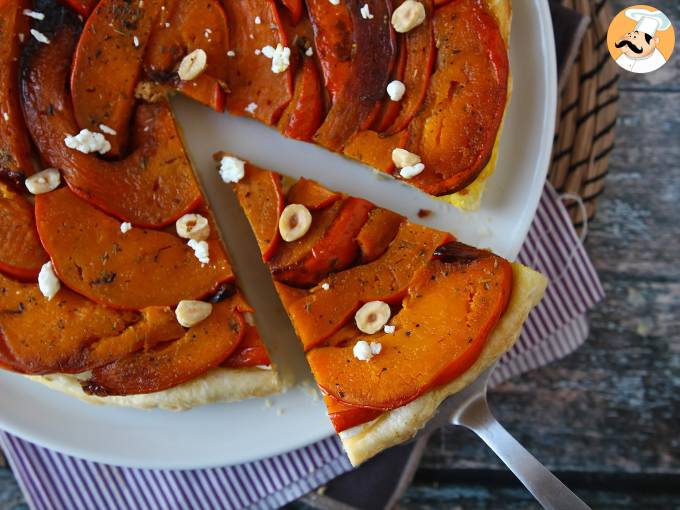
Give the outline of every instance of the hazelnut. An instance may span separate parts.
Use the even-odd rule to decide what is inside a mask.
[[[193,239],[197,241],[202,241],[208,239],[210,232],[210,227],[207,218],[199,214],[185,214],[176,221],[176,229],[178,236],[187,239]]]
[[[25,181],[25,185],[29,192],[35,195],[42,194],[55,190],[60,184],[60,172],[57,170],[52,168],[48,168],[29,177]]]
[[[400,168],[410,167],[415,165],[421,162],[421,158],[417,155],[406,150],[401,148],[395,148],[392,152],[392,160],[397,168],[402,169]]]
[[[178,70],[178,75],[181,80],[188,81],[195,79],[204,71],[207,65],[207,56],[205,51],[201,49],[196,49],[184,57],[180,63]]]
[[[426,17],[426,13],[424,5],[421,2],[413,0],[405,0],[398,8],[394,10],[391,20],[392,25],[397,32],[402,33],[408,32],[419,25],[422,24]]]
[[[279,219],[279,230],[283,239],[288,242],[294,241],[304,236],[308,231],[312,222],[312,217],[310,212],[304,205],[298,204],[289,204],[283,211]]]
[[[380,301],[371,301],[364,304],[355,314],[355,321],[359,330],[367,334],[374,334],[383,328],[390,318],[391,312],[389,305],[387,303]]]
[[[201,322],[211,315],[213,306],[211,303],[193,300],[183,300],[178,303],[175,313],[178,323],[182,326],[188,328],[192,327]]]

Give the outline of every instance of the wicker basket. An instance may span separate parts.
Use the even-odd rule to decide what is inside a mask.
[[[582,197],[589,220],[593,218],[596,208],[596,199],[604,190],[604,179],[608,170],[609,156],[614,146],[614,131],[618,110],[618,67],[609,54],[606,41],[608,26],[612,18],[610,6],[606,0],[565,0],[563,4],[589,17],[591,22],[584,35],[578,55],[564,84],[558,104],[558,124],[555,136],[552,161],[548,177],[558,192],[576,194]],[[581,227],[584,219],[576,201],[568,200],[566,204],[576,227]]]

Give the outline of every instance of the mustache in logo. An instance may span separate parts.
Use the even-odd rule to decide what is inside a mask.
[[[615,46],[617,48],[621,48],[625,46],[627,46],[632,51],[637,54],[638,54],[642,53],[643,49],[642,48],[635,45],[630,41],[625,39],[616,43]]]

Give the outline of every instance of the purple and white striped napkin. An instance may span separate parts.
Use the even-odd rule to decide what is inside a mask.
[[[124,509],[159,509],[170,510],[205,509],[277,508],[300,497],[352,468],[337,439],[330,437],[312,445],[271,458],[241,465],[201,470],[153,470],[117,467],[76,458],[43,448],[4,432],[0,432],[0,445],[10,463],[30,507],[37,510]],[[550,283],[544,300],[531,314],[517,345],[500,360],[491,382],[497,384],[507,379],[565,356],[584,342],[589,331],[584,313],[604,296],[597,276],[557,194],[550,185],[546,184],[536,216],[519,257],[521,262],[537,269],[549,277]]]

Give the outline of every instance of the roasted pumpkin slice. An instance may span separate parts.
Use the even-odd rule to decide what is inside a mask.
[[[13,191],[4,184],[0,182],[0,271],[21,280],[35,280],[42,266],[48,259],[38,237],[35,222],[33,205],[21,195]]]
[[[133,352],[182,336],[184,332],[169,308],[148,308],[141,312],[129,311],[117,311],[94,303],[64,287],[50,301],[44,297],[36,284],[22,284],[0,275],[0,333],[15,365],[23,372],[32,374],[55,373],[79,373],[114,361]]]
[[[101,133],[101,124],[115,131],[105,136],[111,145],[110,156],[119,156],[125,153],[129,135],[129,126],[134,108],[134,92],[141,75],[144,54],[164,2],[163,0],[146,0],[142,3],[122,0],[101,0],[87,20],[76,49],[71,77],[71,89],[75,117],[79,128]]]
[[[351,76],[352,70],[353,46],[354,42],[352,37],[353,29],[353,24],[348,5],[343,2],[329,7],[328,0],[306,0],[306,3],[314,33],[314,45],[322,70],[325,86],[333,102],[341,90],[345,88]]]
[[[315,285],[332,271],[340,271],[350,266],[356,259],[359,253],[359,249],[356,237],[366,222],[370,211],[375,207],[364,199],[348,198],[340,202],[336,202],[326,209],[313,213],[312,224],[309,232],[299,240],[282,244],[270,263],[272,273],[278,281],[301,287],[310,287]]]
[[[338,433],[358,425],[369,422],[381,415],[383,411],[367,408],[349,405],[339,400],[328,394],[324,394],[323,398],[329,417],[334,428]]]
[[[223,362],[221,366],[229,368],[269,367],[271,363],[267,350],[258,331],[254,326],[246,325],[246,331],[242,340],[234,352]]]
[[[343,151],[346,156],[361,162],[373,168],[386,173],[392,173],[395,166],[392,159],[392,152],[394,148],[403,147],[408,138],[408,134],[406,130],[401,131],[389,136],[385,136],[373,130],[365,130],[355,133],[349,140]]]
[[[279,129],[284,136],[305,141],[310,141],[320,125],[323,117],[324,109],[322,85],[315,62],[310,58],[304,58],[296,79],[294,94],[292,100],[279,120]]]
[[[360,231],[356,238],[361,252],[361,263],[371,262],[381,256],[386,250],[397,234],[401,225],[406,220],[403,216],[383,208],[374,208],[370,213],[367,221]]]
[[[341,194],[330,191],[312,180],[304,178],[300,178],[291,186],[286,195],[286,202],[289,204],[301,204],[311,211],[313,211],[326,208],[338,200],[342,198]]]
[[[100,368],[93,370],[91,378],[83,383],[83,390],[90,394],[101,396],[142,394],[161,391],[193,379],[222,364],[236,349],[246,333],[247,325],[234,300],[230,298],[215,305],[210,316],[189,330],[179,339],[151,350],[142,351]]]
[[[402,80],[406,90],[401,100],[395,103],[399,105],[398,114],[393,118],[384,118],[382,124],[376,128],[377,131],[384,132],[389,136],[404,130],[418,110],[423,102],[430,82],[436,55],[436,50],[432,19],[433,11],[432,0],[422,0],[421,3],[425,6],[426,17],[424,22],[402,36],[402,49],[405,61]]]
[[[179,237],[163,232],[134,228],[126,233],[121,233],[120,222],[102,212],[78,197],[66,187],[37,197],[36,202],[36,220],[40,238],[51,258],[60,280],[69,287],[96,302],[119,309],[139,309],[151,306],[174,306],[182,299],[199,299],[213,292],[223,283],[233,281],[234,276],[219,238],[208,239],[210,263],[203,264],[196,257],[193,250]]]
[[[226,17],[221,3],[216,0],[172,0],[166,2],[152,31],[144,58],[144,67],[147,75],[151,80],[170,84],[186,95],[218,111],[223,111],[224,107],[228,60],[226,54],[229,48],[229,36]],[[206,54],[206,67],[198,77],[189,81],[180,80],[176,72],[181,61],[188,53],[201,48]]]
[[[30,7],[31,3],[26,0],[6,0],[0,3],[0,179],[11,182],[17,187],[22,186],[25,178],[34,172],[30,152],[30,143],[19,101],[18,86],[18,61],[21,37],[28,36],[29,18],[22,14],[23,10]]]
[[[276,74],[272,69],[272,59],[268,58],[262,53],[262,49],[267,46],[274,48],[279,44],[286,48],[288,44],[274,0],[241,0],[224,2],[225,10],[229,21],[230,49],[233,54],[228,63],[228,78],[227,82],[230,92],[227,97],[227,110],[236,115],[250,115],[268,125],[275,124],[293,97],[293,71],[289,68]]]
[[[432,388],[449,381],[467,370],[478,357],[491,331],[506,309],[512,286],[512,268],[508,262],[487,252],[479,251],[475,256],[449,262],[431,260],[410,287],[402,309],[390,322],[396,328],[393,334],[376,335],[370,340],[382,343],[381,354],[369,363],[357,359],[352,352],[353,345],[342,347],[321,347],[310,352],[307,357],[317,382],[324,392],[347,404],[378,410],[388,410],[403,406]],[[472,250],[468,247],[463,247],[469,256]]]
[[[288,313],[305,350],[311,350],[343,326],[364,302],[379,300],[390,303],[399,303],[404,296],[415,273],[428,264],[433,252],[436,248],[450,239],[450,235],[408,223],[400,225],[399,232],[385,253],[375,261],[336,273],[331,274],[321,282],[328,285],[328,290],[313,289],[287,306]]]
[[[136,112],[133,138],[134,152],[123,160],[110,162],[65,146],[64,137],[78,133],[66,85],[71,56],[80,30],[76,16],[66,8],[45,1],[45,9],[52,9],[37,26],[51,41],[50,45],[32,41],[28,44],[22,63],[22,92],[24,112],[32,137],[44,161],[50,166],[60,169],[69,187],[80,196],[120,219],[131,222],[137,226],[158,227],[172,222],[202,202],[201,193],[182,143],[178,128],[166,102],[140,105]]]
[[[284,197],[281,182],[281,175],[261,169],[251,164],[246,164],[244,177],[234,188],[239,204],[246,214],[256,238],[261,251],[263,260],[268,261],[273,255],[281,240],[278,230],[278,219],[284,207]],[[218,153],[217,158],[222,156]]]
[[[406,149],[421,156],[426,169],[409,182],[433,195],[444,195],[460,190],[475,180],[490,158],[506,105],[508,86],[508,58],[506,46],[495,20],[480,0],[457,0],[435,11],[433,23],[437,52],[436,70],[431,78],[424,102],[409,124],[409,138]]]
[[[348,0],[347,5],[352,20],[353,48],[350,74],[345,83],[336,94],[332,105],[323,123],[313,138],[315,142],[331,150],[339,152],[356,132],[371,125],[379,111],[380,101],[386,96],[386,89],[397,53],[395,34],[390,24],[391,12],[391,4],[389,0],[381,0],[371,4],[372,19],[364,19],[361,13],[363,0]],[[334,8],[324,7],[330,11]],[[340,29],[334,26],[335,31]]]

